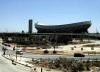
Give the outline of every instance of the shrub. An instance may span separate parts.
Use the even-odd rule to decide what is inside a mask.
[[[53,54],[56,54],[57,52],[58,51],[53,51]]]
[[[44,50],[44,54],[48,54],[50,52],[48,50]]]

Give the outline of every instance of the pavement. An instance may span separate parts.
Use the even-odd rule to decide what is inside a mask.
[[[37,72],[41,72],[41,67],[40,66],[32,65],[25,62],[30,60],[32,59],[27,58],[23,58],[17,57],[17,61],[15,60],[16,61],[16,65],[12,65],[11,62],[12,64],[11,60],[16,58],[14,57],[16,56],[8,56],[10,55],[1,56],[1,53],[0,56],[0,72],[33,72],[34,68],[36,68]],[[63,71],[59,70],[44,68],[42,66],[42,72],[61,72]],[[100,72],[100,71],[82,71],[85,72]]]
[[[36,68],[37,72],[41,72],[41,67],[40,66],[32,65],[32,64],[27,63],[27,61],[32,61],[32,58],[31,58],[30,57],[28,58],[28,57],[23,57],[20,55],[17,56],[17,60],[16,60],[16,55],[15,55],[15,52],[12,51],[11,48],[10,49],[9,48],[7,48],[9,53],[5,55],[2,55],[4,53],[1,51],[1,48],[2,46],[0,48],[0,61],[1,63],[0,63],[0,66],[3,66],[4,68],[0,69],[0,72],[33,72],[34,68]],[[42,72],[62,72],[61,70],[50,69],[42,67]],[[7,62],[6,66],[8,67],[6,68],[7,70],[4,69],[5,68],[5,62]],[[14,62],[16,65],[14,65],[12,64],[12,60],[14,60]],[[1,61],[1,59],[4,59]],[[10,53],[12,53],[10,54]],[[4,61],[2,62],[2,61]],[[10,65],[12,65],[10,66]],[[4,63],[3,62],[4,62]],[[1,68],[1,67],[0,67]],[[13,69],[14,68],[14,69]],[[11,71],[10,71],[11,70]]]
[[[14,56],[4,55],[6,56],[2,56],[6,58],[6,59],[13,60],[14,60],[16,64],[16,68],[23,70],[25,71],[23,72],[34,72],[34,69],[35,67],[37,72],[41,72],[41,68],[42,68],[42,72],[64,72],[62,70],[52,69],[45,68],[40,66],[34,65],[27,63],[27,61],[31,61],[33,59],[29,58],[26,58],[18,56],[17,58],[17,62],[16,59],[16,57]],[[96,71],[97,69],[97,67],[95,71],[94,70],[88,71],[82,71],[84,72],[100,72],[100,71]],[[21,72],[20,70],[19,72]]]
[[[34,65],[27,63],[27,61],[31,61],[31,59],[30,58],[26,58],[20,57],[22,58],[18,57],[17,56],[17,60],[16,62],[16,57],[14,56],[5,55],[4,57],[7,59],[12,60],[14,60],[16,64],[19,64],[24,66],[28,68],[25,69],[30,70],[27,72],[31,72],[35,69],[33,68],[36,68],[37,72],[41,72],[41,67],[39,66]],[[42,72],[63,72],[60,70],[50,69],[42,67]]]
[[[29,72],[29,70],[24,70],[27,68],[21,65],[21,67],[19,64],[15,65],[12,64],[10,60],[7,59],[2,56],[2,52],[0,50],[0,72]],[[22,68],[24,69],[21,69]]]

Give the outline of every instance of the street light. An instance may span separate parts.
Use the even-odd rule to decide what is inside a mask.
[[[42,66],[41,68],[41,72],[43,72]]]
[[[2,49],[3,51],[3,55],[5,55],[7,49],[3,47]]]
[[[54,42],[53,47],[54,49],[53,54],[56,54],[58,52],[55,50],[57,43],[57,36],[58,35],[54,34]]]
[[[16,62],[17,60],[17,50],[16,52]]]

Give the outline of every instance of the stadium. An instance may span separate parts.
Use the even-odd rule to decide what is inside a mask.
[[[88,33],[88,29],[91,25],[91,22],[89,21],[83,21],[85,22],[80,22],[68,24],[56,25],[52,25],[48,26],[44,25],[39,25],[37,22],[35,25],[36,30],[37,28],[38,33]]]

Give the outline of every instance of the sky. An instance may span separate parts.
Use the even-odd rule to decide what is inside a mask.
[[[92,25],[91,26],[88,30],[90,31],[88,32],[98,32],[96,31],[100,32],[100,19],[99,21],[100,17],[100,0],[0,0],[0,32],[21,32],[23,30],[26,32],[28,32],[28,20],[31,19],[33,20],[33,32],[36,32],[36,30],[34,26],[34,23],[38,22],[46,25],[55,25],[66,24],[78,22],[85,21],[91,21]]]

